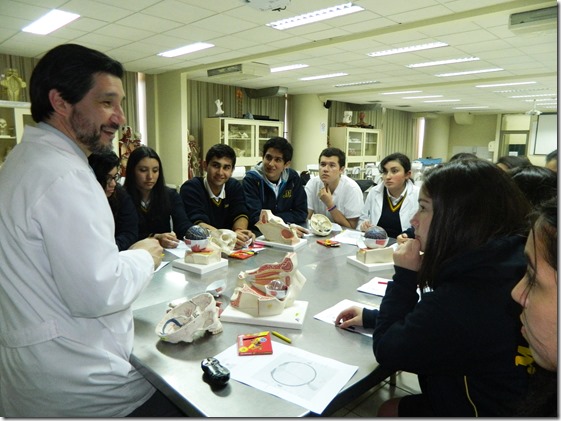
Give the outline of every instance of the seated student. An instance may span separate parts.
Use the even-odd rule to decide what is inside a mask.
[[[138,240],[138,216],[134,205],[129,195],[123,186],[119,185],[120,173],[120,161],[118,156],[111,151],[100,153],[93,153],[88,158],[89,163],[95,174],[98,181],[103,188],[113,214],[115,229],[115,241],[118,247],[119,251],[126,250],[134,243]]]
[[[417,202],[419,187],[414,185],[411,179],[411,162],[406,155],[399,153],[394,153],[385,157],[381,162],[379,167],[383,182],[371,188],[367,196],[358,224],[360,230],[365,231],[372,226],[382,226],[391,238],[396,238],[410,226],[410,220],[417,210]]]
[[[467,159],[441,164],[426,172],[419,196],[419,207],[411,222],[415,229],[415,237],[398,246],[394,254],[395,275],[389,283],[379,311],[352,307],[341,312],[336,318],[336,324],[343,328],[355,325],[373,329],[373,351],[379,364],[390,370],[402,370],[418,374],[422,394],[387,400],[379,409],[378,416],[482,417],[514,415],[518,401],[527,393],[528,369],[520,352],[525,342],[520,332],[521,322],[510,292],[525,271],[524,245],[527,228],[526,217],[530,209],[529,204],[507,174],[485,160]],[[419,302],[418,288],[422,291]]]
[[[309,231],[304,228],[293,224],[305,224],[307,215],[307,202],[306,193],[299,174],[289,167],[293,152],[293,146],[283,137],[273,137],[266,142],[263,147],[262,161],[247,172],[243,180],[243,185],[247,206],[249,211],[250,227],[253,227],[258,220],[262,209],[268,209],[275,215],[283,219],[285,223],[292,224],[300,237]]]
[[[184,236],[188,228],[193,225],[187,215],[182,201],[176,190],[165,185],[163,167],[159,156],[151,147],[141,146],[132,151],[127,162],[126,170],[125,187],[136,207],[139,220],[139,240],[150,236],[156,238],[163,248],[176,248]],[[173,223],[173,230],[169,220]]]
[[[308,182],[305,187],[308,206],[308,220],[315,213],[326,215],[330,220],[344,227],[355,229],[364,204],[362,191],[356,181],[345,175],[346,156],[344,152],[337,148],[326,148],[319,155],[319,177],[315,177]]]
[[[512,169],[507,172],[521,190],[527,199],[534,208],[541,203],[553,197],[557,197],[557,174],[549,169],[544,167],[530,165]]]
[[[511,292],[513,299],[522,306],[522,313],[520,317],[523,325],[522,333],[528,342],[533,359],[543,370],[538,369],[532,377],[527,398],[520,403],[520,411],[517,416],[533,417],[542,416],[557,417],[557,384],[558,350],[558,241],[557,231],[558,211],[557,196],[538,206],[536,211],[532,215],[535,222],[526,243],[525,252],[528,266],[524,276]]]
[[[517,167],[521,167],[529,165],[532,165],[530,161],[527,157],[523,155],[515,156],[506,155],[498,158],[496,165],[503,170],[506,171],[513,169]]]
[[[555,172],[557,172],[558,159],[557,158],[557,149],[548,154],[546,157],[545,163],[545,167]]]
[[[229,229],[235,231],[237,235],[236,249],[247,246],[255,239],[255,234],[248,229],[248,213],[245,203],[244,189],[239,181],[231,177],[236,163],[235,151],[230,146],[223,144],[216,144],[209,149],[203,162],[203,169],[206,173],[206,177],[195,177],[187,181],[181,186],[180,193],[187,214],[193,223],[204,227],[210,230],[223,229]]]

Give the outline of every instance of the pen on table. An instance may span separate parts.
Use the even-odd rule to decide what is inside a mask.
[[[378,281],[378,284],[386,284],[387,286],[388,282],[386,281]]]
[[[291,343],[292,343],[291,339],[281,334],[280,333],[275,331],[271,331],[272,334],[277,337],[281,339],[290,344]]]

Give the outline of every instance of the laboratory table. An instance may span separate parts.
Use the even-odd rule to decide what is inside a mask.
[[[174,344],[161,341],[155,332],[155,327],[165,314],[170,301],[203,293],[210,283],[222,279],[227,281],[226,290],[218,300],[227,306],[235,287],[238,274],[242,271],[253,269],[267,263],[280,262],[288,251],[270,247],[245,260],[228,258],[228,267],[201,275],[177,269],[170,263],[154,274],[154,278],[133,305],[135,333],[132,363],[153,385],[169,397],[186,415],[217,417],[285,417],[330,415],[392,374],[378,365],[373,354],[371,337],[338,328],[314,318],[316,314],[346,299],[369,305],[380,305],[381,297],[358,292],[357,288],[376,276],[391,278],[393,270],[369,272],[348,263],[346,256],[355,255],[357,246],[342,243],[341,247],[327,248],[317,243],[318,237],[311,235],[304,246],[296,250],[298,269],[307,279],[298,300],[309,302],[302,329],[273,328],[292,340],[291,346],[348,364],[357,366],[358,370],[322,414],[315,414],[303,407],[231,379],[223,389],[214,389],[204,381],[200,363],[204,358],[217,355],[235,343],[238,335],[267,329],[267,326],[222,322],[223,332],[216,335],[206,334],[189,343]],[[167,251],[164,261],[178,258]]]

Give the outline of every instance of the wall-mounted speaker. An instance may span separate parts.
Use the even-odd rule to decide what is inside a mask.
[[[323,103],[325,104],[323,104],[326,109],[330,109],[332,105],[332,101],[330,100],[328,100]]]

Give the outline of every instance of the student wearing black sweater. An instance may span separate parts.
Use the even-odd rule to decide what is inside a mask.
[[[235,151],[229,145],[217,144],[208,149],[202,169],[206,172],[206,177],[195,177],[187,181],[181,186],[180,193],[187,215],[194,223],[210,230],[223,229],[228,229],[236,232],[237,237],[236,248],[248,247],[255,239],[255,234],[248,229],[249,218],[243,188],[239,181],[231,177],[235,167],[236,161]]]
[[[379,313],[354,307],[343,311],[337,318],[337,324],[344,328],[355,325],[373,328],[373,350],[378,363],[389,369],[417,373],[422,394],[388,400],[380,408],[377,416],[445,416],[449,417],[502,416],[515,416],[517,404],[527,391],[531,360],[526,357],[527,344],[521,334],[519,312],[509,293],[523,275],[525,267],[524,248],[529,204],[507,174],[485,160],[460,160],[437,166],[426,174],[419,196],[419,209],[410,222],[415,230],[415,239],[408,239],[394,251],[395,273],[380,306]],[[417,288],[422,291],[420,301]]]

